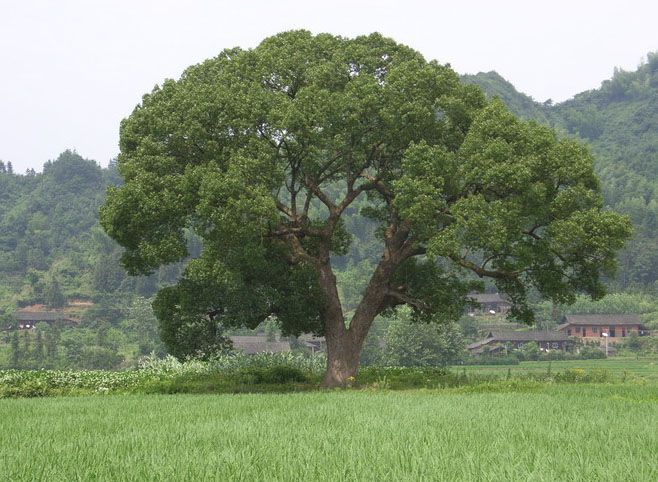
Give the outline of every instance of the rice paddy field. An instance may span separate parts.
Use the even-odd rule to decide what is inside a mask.
[[[539,374],[546,373],[550,369],[553,373],[576,368],[588,370],[597,369],[604,369],[609,372],[613,379],[620,381],[630,378],[639,377],[649,380],[658,382],[658,357],[642,357],[632,358],[612,357],[607,359],[552,361],[525,361],[517,365],[483,366],[454,366],[452,370],[464,370],[468,373],[474,373],[485,375],[507,376],[508,370],[511,376],[516,376],[528,374]]]
[[[624,383],[588,384],[497,383],[439,390],[346,390],[280,394],[200,395],[104,395],[0,400],[0,480],[90,481],[213,480],[275,481],[280,480],[385,481],[423,480],[658,481],[658,383],[644,379]]]

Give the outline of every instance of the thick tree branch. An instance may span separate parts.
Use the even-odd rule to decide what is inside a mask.
[[[373,186],[369,189],[375,189],[386,199],[387,203],[391,204],[393,197],[393,192],[386,186],[382,183],[381,179],[372,176],[364,172],[359,175],[368,181]]]
[[[315,228],[311,226],[299,226],[279,225],[278,227],[271,231],[269,236],[273,238],[284,238],[288,236],[294,236],[302,240],[305,236],[321,237],[325,234],[323,230]]]
[[[296,216],[290,208],[279,200],[276,200],[276,205],[278,210],[289,217],[292,221],[297,221]]]
[[[546,241],[541,237],[535,233],[535,230],[543,226],[541,225],[535,225],[534,227],[529,230],[523,230],[522,232],[536,240],[541,241]],[[567,261],[562,254],[552,249],[549,251],[564,263],[567,264],[568,262]]]
[[[394,300],[392,303],[389,303],[390,306],[395,306],[403,304],[406,304],[420,311],[425,311],[429,309],[428,305],[421,300],[416,299],[409,296],[405,293],[401,291],[389,287],[386,291],[386,295]]]
[[[294,234],[288,234],[281,238],[280,238],[290,249],[289,261],[293,264],[297,264],[301,262],[306,262],[311,264],[314,266],[319,267],[319,259],[310,255],[303,247],[299,238]]]
[[[303,180],[304,184],[324,205],[329,209],[330,213],[336,209],[335,205],[329,198],[319,187],[308,175],[305,175]]]
[[[517,271],[489,270],[468,260],[454,255],[448,257],[458,265],[471,270],[480,277],[488,277],[496,279],[516,279],[521,272]]]
[[[408,238],[404,243],[400,250],[399,258],[403,261],[416,256],[425,255],[427,252],[426,247],[421,245],[420,243],[412,238]]]

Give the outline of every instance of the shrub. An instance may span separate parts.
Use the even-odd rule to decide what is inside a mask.
[[[406,309],[399,309],[396,313],[396,318],[392,319],[386,330],[384,338],[385,344],[380,360],[383,364],[393,366],[440,366],[449,364],[460,358],[464,350],[465,342],[459,326],[455,323],[426,323],[413,321],[410,310]]]
[[[588,372],[581,368],[571,368],[555,374],[555,380],[560,382],[581,383],[600,383],[609,382],[611,379],[611,375],[609,371],[605,369],[594,369]]]
[[[292,383],[302,383],[309,380],[302,371],[293,367],[280,365],[266,368],[260,367],[251,367],[242,369],[230,375],[230,378],[240,383],[257,385],[268,384],[273,384],[280,385]]]
[[[592,346],[585,346],[580,350],[579,357],[582,359],[601,359],[605,358],[605,354],[600,348]]]
[[[217,355],[207,361],[196,360],[180,361],[171,355],[160,359],[153,354],[141,358],[138,363],[138,371],[156,375],[203,373],[228,373],[245,368],[254,367],[264,368],[281,366],[292,367],[306,373],[317,375],[323,373],[326,363],[326,356],[321,353],[310,355],[289,352],[285,353],[264,353],[253,355],[245,355],[241,351]]]

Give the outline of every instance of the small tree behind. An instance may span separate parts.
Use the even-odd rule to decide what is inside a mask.
[[[61,290],[58,280],[54,277],[50,277],[45,283],[44,292],[44,302],[48,308],[60,308],[66,306],[66,299],[64,295]]]
[[[390,366],[441,366],[453,363],[461,358],[464,354],[465,342],[459,326],[455,322],[438,324],[434,323],[413,323],[409,311],[399,314],[389,325],[385,335],[385,347],[383,351],[382,364]]]
[[[18,329],[14,329],[12,334],[11,341],[11,366],[14,368],[18,368],[20,364],[22,357],[19,338],[19,333]]]

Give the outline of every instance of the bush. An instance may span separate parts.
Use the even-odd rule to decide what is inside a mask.
[[[231,379],[237,382],[251,385],[274,384],[280,385],[292,383],[302,383],[308,381],[307,377],[300,369],[292,367],[280,365],[266,368],[258,367],[253,367],[242,369],[230,375]]]
[[[522,347],[513,351],[513,355],[517,357],[521,361],[535,361],[540,359],[541,353],[539,346],[536,342],[527,342],[522,345]]]
[[[81,366],[88,369],[115,369],[119,367],[125,358],[113,350],[108,348],[97,346],[83,348],[81,355]]]
[[[603,383],[611,381],[611,375],[609,371],[605,369],[594,369],[588,372],[581,368],[572,368],[556,373],[554,377],[556,381],[574,383]]]
[[[182,362],[170,355],[164,358],[159,358],[153,354],[141,358],[138,363],[138,370],[146,373],[160,375],[192,373],[213,373],[217,372],[228,373],[251,367],[263,368],[283,366],[296,368],[302,372],[318,375],[323,373],[326,365],[326,355],[319,353],[311,355],[290,352],[284,353],[264,353],[253,355],[245,355],[239,351],[215,356],[210,361],[190,360]]]
[[[573,355],[563,351],[559,350],[550,350],[552,351],[545,352],[540,355],[539,360],[546,361],[557,361],[573,359]]]
[[[592,346],[585,346],[580,350],[579,357],[581,359],[602,359],[606,357],[604,352],[600,348]]]
[[[393,366],[438,366],[447,365],[459,359],[463,353],[465,344],[460,328],[456,323],[433,323],[413,322],[409,310],[397,310],[397,317],[391,321],[384,336],[385,346],[380,360],[384,365]]]

